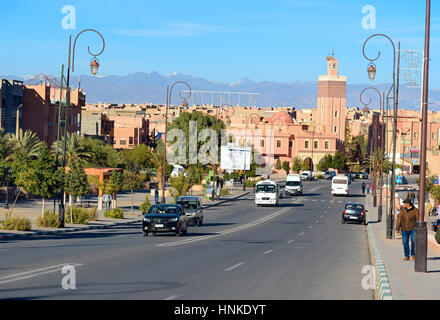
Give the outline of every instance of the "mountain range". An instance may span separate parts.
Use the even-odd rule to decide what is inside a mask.
[[[184,81],[189,84],[194,91],[241,92],[259,93],[250,97],[245,94],[216,94],[194,92],[188,102],[198,104],[215,102],[216,106],[222,104],[259,106],[266,107],[293,106],[297,109],[316,107],[318,81],[297,81],[289,83],[283,83],[271,81],[255,82],[247,78],[231,83],[221,83],[189,75],[178,73],[167,75],[162,75],[154,71],[150,73],[139,72],[121,76],[112,75],[108,76],[71,76],[71,87],[78,87],[80,79],[80,85],[86,94],[87,103],[106,102],[110,103],[153,104],[164,104],[166,99],[166,87],[177,81]],[[419,110],[420,106],[420,89],[408,88],[401,85],[399,96],[399,108]],[[359,100],[360,92],[367,87],[372,86],[372,83],[362,84],[351,84],[347,83],[347,107],[364,107]],[[440,110],[440,90],[434,89],[429,91],[430,110]],[[54,77],[40,75],[33,77],[22,78],[9,75],[0,77],[1,78],[23,80],[27,83],[34,83],[39,79],[45,78],[54,79]],[[183,85],[177,85],[174,89],[171,104],[182,104],[182,99],[178,94],[183,90],[189,90]],[[379,109],[377,93],[371,91],[365,94],[364,102],[372,101],[370,108]],[[383,83],[375,86],[381,91],[389,92],[390,84]]]

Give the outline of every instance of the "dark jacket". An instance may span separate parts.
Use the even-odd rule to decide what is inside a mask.
[[[407,209],[402,206],[400,210],[400,212],[397,219],[396,230],[398,231],[402,230],[403,231],[410,231],[415,230],[415,223],[417,219],[419,212],[417,208],[413,205],[411,209]]]

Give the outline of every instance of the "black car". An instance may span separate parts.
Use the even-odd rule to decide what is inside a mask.
[[[368,211],[365,209],[363,204],[355,203],[347,203],[342,214],[342,223],[344,224],[348,221],[355,221],[367,225],[366,212]]]
[[[158,233],[175,233],[177,236],[186,235],[188,230],[188,219],[183,210],[182,206],[178,204],[157,204],[151,206],[148,212],[144,216],[142,225],[143,235],[147,237],[149,232],[154,236]]]
[[[436,221],[432,222],[432,227],[434,232],[436,232],[440,225],[440,219],[436,219]]]

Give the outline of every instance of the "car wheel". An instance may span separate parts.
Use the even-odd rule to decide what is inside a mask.
[[[346,224],[346,220],[344,219],[343,218],[341,222],[343,223],[341,224]]]
[[[152,236],[156,236],[156,232],[152,232],[152,234],[151,232]]]
[[[203,224],[203,219],[200,219],[198,223],[198,226],[202,226]]]

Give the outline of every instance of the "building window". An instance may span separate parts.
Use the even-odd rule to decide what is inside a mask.
[[[317,149],[318,147],[318,141],[314,141],[314,148]]]
[[[264,140],[260,140],[260,147],[264,147]]]
[[[432,139],[435,139],[435,133],[432,133]]]
[[[335,119],[338,115],[338,111],[335,111]]]
[[[327,141],[325,141],[325,149],[329,149],[329,142]]]
[[[293,146],[293,141],[289,141],[289,148],[292,148]]]
[[[281,148],[281,140],[277,140],[277,148]]]
[[[305,149],[308,149],[309,147],[309,141],[305,141]]]
[[[121,139],[120,141],[120,145],[126,145],[126,140],[125,139]]]
[[[416,132],[414,132],[414,136],[413,134],[414,138],[416,138],[418,137],[418,133]]]
[[[133,143],[133,137],[129,137],[129,144],[132,145]]]
[[[337,130],[337,126],[334,126],[334,131],[336,134]]]

